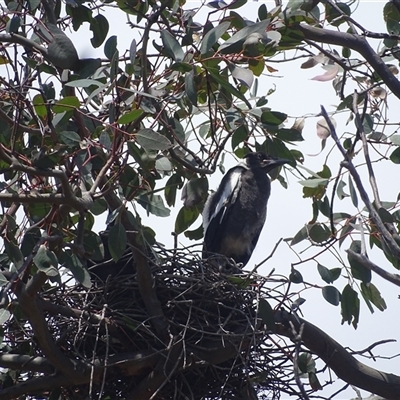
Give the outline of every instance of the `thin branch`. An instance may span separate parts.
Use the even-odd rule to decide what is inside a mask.
[[[358,253],[355,252],[349,249],[347,250],[346,250],[348,254],[352,256],[354,259],[367,268],[373,271],[383,278],[384,279],[400,287],[400,275],[398,274],[394,274],[390,273],[378,266],[368,259],[365,255]]]
[[[366,348],[361,350],[356,351],[352,351],[352,354],[357,354],[362,355],[365,353],[371,353],[371,352],[376,346],[392,342],[398,342],[394,339],[384,339],[386,340],[381,340],[376,342],[372,344]]]
[[[14,33],[9,33],[11,34],[0,34],[0,42],[7,43],[19,44],[27,48],[38,51],[40,53],[46,58],[48,54],[48,50],[46,48],[39,45],[35,42],[27,38]]]
[[[42,135],[42,133],[41,129],[35,128],[33,128],[29,126],[21,124],[17,124],[15,120],[9,117],[4,111],[0,109],[0,118],[10,125],[12,126],[16,125],[17,127],[17,131],[22,133],[25,132],[38,135]]]
[[[297,27],[304,35],[306,39],[350,48],[360,53],[382,79],[395,96],[400,99],[400,82],[393,74],[388,67],[371,47],[365,37],[359,35],[319,28],[302,24]]]
[[[341,165],[348,169],[364,203],[369,212],[371,220],[375,225],[380,234],[394,256],[400,258],[400,248],[382,221],[378,213],[370,201],[367,193],[362,183],[361,178],[352,162],[349,154],[342,145],[338,137],[335,129],[324,107],[321,105],[321,114],[325,119],[329,128],[332,137],[336,145],[344,157],[344,161],[342,161]]]
[[[44,170],[22,164],[17,158],[12,155],[7,154],[0,144],[0,159],[11,165],[10,168],[16,171],[20,171],[35,176],[52,177],[60,181],[64,197],[63,202],[59,199],[59,195],[55,194],[42,194],[37,196],[42,196],[49,198],[53,198],[50,196],[55,196],[56,201],[61,201],[54,204],[67,204],[79,211],[84,211],[90,208],[93,202],[92,196],[86,192],[82,194],[82,198],[76,197],[72,191],[68,178],[63,170],[49,169]],[[11,195],[10,200],[17,203],[23,200],[18,201],[19,196],[27,202],[35,202],[32,200],[35,196],[29,195]],[[8,197],[3,194],[4,200]]]
[[[50,374],[54,373],[54,368],[50,362],[46,358],[37,356],[32,356],[16,354],[10,354],[0,353],[0,367],[7,368],[15,370],[28,371]]]

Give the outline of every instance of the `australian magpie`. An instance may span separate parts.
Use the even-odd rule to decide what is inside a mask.
[[[231,258],[237,263],[245,265],[249,260],[256,245],[266,218],[266,208],[271,186],[267,173],[273,169],[291,161],[274,158],[262,152],[251,152],[245,156],[245,160],[229,170],[223,178],[216,192],[210,195],[206,202],[203,213],[204,240],[203,251],[203,258],[207,258],[212,255],[218,254]]]

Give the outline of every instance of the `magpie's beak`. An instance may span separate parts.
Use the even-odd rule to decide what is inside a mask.
[[[287,163],[291,163],[291,161],[287,159],[275,158],[269,157],[271,158],[269,158],[262,160],[262,168],[267,172],[268,172]]]

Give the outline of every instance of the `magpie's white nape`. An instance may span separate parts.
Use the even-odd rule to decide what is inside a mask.
[[[245,160],[229,170],[225,175],[215,193],[209,195],[204,208],[203,215],[204,238],[203,253],[203,258],[207,258],[212,255],[219,254],[232,259],[238,264],[246,265],[253,252],[266,219],[266,208],[270,192],[271,183],[266,173],[291,161],[284,159],[273,158],[262,152],[253,152],[245,155]]]

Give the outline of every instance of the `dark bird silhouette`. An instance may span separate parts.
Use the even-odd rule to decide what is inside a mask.
[[[215,254],[220,254],[244,265],[248,262],[257,243],[260,234],[265,222],[267,201],[270,195],[271,185],[267,173],[277,167],[289,162],[289,160],[273,158],[262,152],[254,152],[246,155],[245,160],[229,170],[223,178],[216,192],[210,195],[204,207],[203,216],[204,238],[203,259]]]

